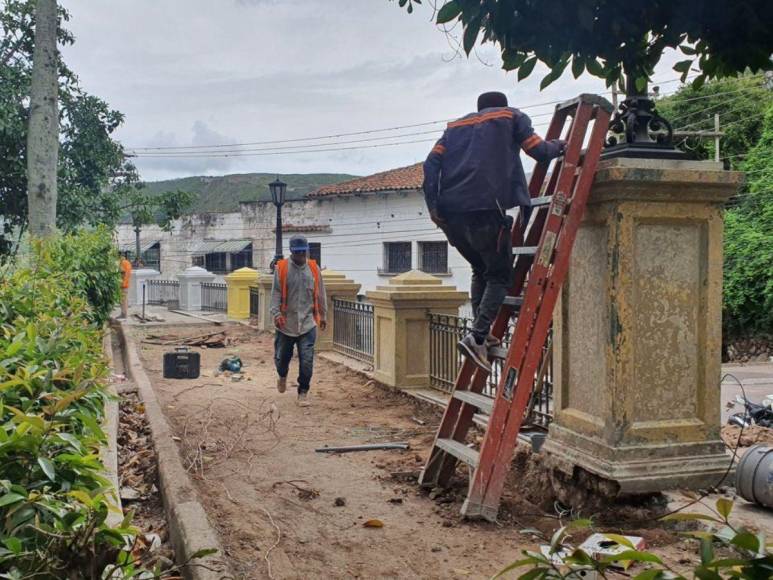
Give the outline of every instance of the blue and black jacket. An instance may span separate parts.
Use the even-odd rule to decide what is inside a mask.
[[[442,216],[458,213],[512,208],[518,206],[531,206],[525,175],[519,154],[521,149],[539,162],[546,162],[562,154],[562,143],[557,140],[545,141],[534,132],[529,117],[515,108],[498,107],[485,109],[449,123],[443,135],[431,151],[424,164],[424,179],[423,188],[428,208]]]

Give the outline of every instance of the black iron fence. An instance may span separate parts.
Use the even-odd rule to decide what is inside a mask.
[[[470,331],[472,320],[464,317],[435,314],[429,314],[430,322],[430,385],[434,388],[448,393],[452,391],[458,373],[461,367],[463,360],[456,347],[459,340]],[[545,427],[549,424],[552,418],[553,371],[552,366],[552,337],[549,336],[543,351],[535,379],[535,386],[527,415],[527,422]],[[503,361],[495,360],[492,364],[492,370],[482,394],[494,397],[500,380]],[[502,346],[509,347],[514,324],[510,322]]]
[[[225,312],[227,309],[227,285],[223,283],[201,283],[201,306],[202,310],[213,311],[221,311]]]
[[[333,340],[334,350],[343,354],[368,363],[373,363],[374,349],[374,309],[372,304],[364,302],[359,302],[340,299],[333,299]]]
[[[148,304],[155,305],[161,305],[171,309],[175,309],[179,307],[180,282],[176,280],[165,280],[151,279],[146,281],[146,300]]]
[[[254,286],[249,286],[249,299],[250,317],[258,317],[260,311],[259,288]]]

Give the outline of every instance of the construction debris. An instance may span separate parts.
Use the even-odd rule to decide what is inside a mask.
[[[342,453],[377,450],[394,450],[392,449],[406,450],[410,448],[409,443],[405,442],[399,443],[370,444],[336,447],[327,447],[317,448],[315,451],[319,453]]]
[[[166,346],[181,346],[211,348],[222,348],[236,344],[237,341],[233,338],[228,336],[224,331],[215,332],[191,337],[179,337],[172,335],[160,335],[148,334],[143,343]]]
[[[578,548],[582,550],[591,557],[597,560],[611,556],[618,555],[631,549],[642,550],[645,548],[645,542],[642,537],[630,536],[622,536],[619,543],[615,536],[611,534],[595,533],[586,539]],[[613,566],[621,568],[627,569],[633,561],[627,560],[622,562],[614,562]],[[630,546],[621,543],[624,539]]]

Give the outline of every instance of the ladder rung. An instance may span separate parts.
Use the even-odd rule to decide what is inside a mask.
[[[508,349],[501,347],[492,347],[488,349],[489,357],[503,360],[506,359],[508,353]]]
[[[475,450],[468,447],[464,444],[451,439],[437,439],[436,446],[465,463],[473,467],[477,467],[479,457],[479,453]]]
[[[531,207],[537,207],[551,204],[552,199],[552,195],[543,196],[535,197],[531,199]]]
[[[523,303],[523,297],[517,296],[507,296],[504,300],[503,304],[515,309],[520,308]]]
[[[464,391],[456,390],[453,394],[454,398],[463,402],[474,406],[483,412],[490,415],[493,409],[494,400],[490,397],[478,393],[474,393],[470,391]]]
[[[537,251],[537,246],[523,246],[519,247],[513,247],[513,255],[520,256],[534,256]]]

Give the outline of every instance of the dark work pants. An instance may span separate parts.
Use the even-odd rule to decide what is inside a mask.
[[[287,377],[289,370],[289,366],[293,356],[294,347],[297,345],[299,360],[298,393],[303,394],[309,392],[310,384],[313,373],[314,349],[318,328],[314,327],[308,333],[295,337],[288,336],[276,330],[275,341],[275,363],[277,371],[280,377]]]
[[[446,216],[445,232],[449,241],[472,267],[471,298],[474,317],[472,332],[478,343],[485,339],[513,281],[511,233],[499,211],[484,211]]]

